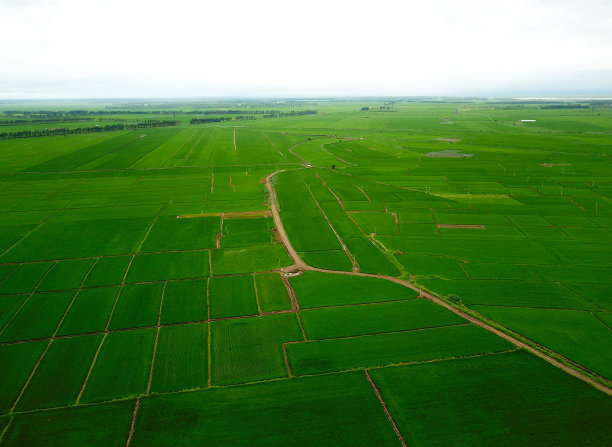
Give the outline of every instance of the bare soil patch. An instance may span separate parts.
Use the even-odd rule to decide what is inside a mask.
[[[434,140],[443,142],[454,143],[461,141],[461,139],[449,138],[438,138]]]

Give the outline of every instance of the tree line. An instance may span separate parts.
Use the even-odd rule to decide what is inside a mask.
[[[61,128],[34,129],[0,133],[0,140],[22,138],[52,136],[68,135],[100,132],[130,130],[145,128],[173,126],[178,125],[178,121],[172,120],[148,120],[142,122],[126,124],[112,124],[101,126],[98,125],[93,127]]]

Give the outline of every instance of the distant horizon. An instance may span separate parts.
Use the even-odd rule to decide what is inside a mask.
[[[274,0],[204,3],[193,0],[176,0],[171,3],[155,0],[108,0],[95,11],[95,21],[89,3],[77,0],[0,0],[0,61],[0,95],[1,99],[166,98],[257,98],[370,97],[575,97],[612,96],[612,3],[608,0],[515,0],[435,0],[428,2],[381,0],[374,5],[364,0],[313,0],[307,4]]]
[[[16,98],[0,98],[0,103],[26,102],[30,103],[43,102],[68,102],[91,101],[99,102],[116,101],[193,101],[254,101],[258,100],[279,101],[309,101],[344,100],[348,101],[403,100],[408,100],[417,102],[421,100],[472,100],[476,101],[481,100],[486,101],[493,100],[536,101],[565,101],[612,100],[612,93],[603,93],[590,95],[532,95],[528,96],[514,95],[496,95],[492,96],[486,95],[361,95],[297,96],[169,96],[97,97]]]

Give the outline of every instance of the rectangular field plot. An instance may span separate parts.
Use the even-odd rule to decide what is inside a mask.
[[[276,244],[272,245],[264,245],[241,248],[230,248],[212,251],[212,270],[214,275],[222,275],[242,273],[250,273],[271,271],[292,264],[291,260],[282,244]]]
[[[612,427],[609,423],[609,417],[612,412],[612,402],[609,397],[532,355],[520,351],[506,354],[373,370],[371,375],[408,445],[436,446],[443,445],[503,445],[507,446],[550,445],[571,447],[579,445],[605,445],[612,436]]]
[[[302,218],[283,218],[283,225],[292,244],[297,251],[304,251],[327,250],[341,249],[341,245],[326,220],[322,217]]]
[[[258,310],[253,279],[252,275],[246,275],[242,276],[218,277],[210,278],[210,318],[219,318],[246,315],[254,315],[258,314]]]
[[[43,278],[46,273],[55,265],[49,262],[42,263],[21,264],[9,275],[0,283],[0,294],[6,294],[27,293],[32,292]]]
[[[481,304],[507,306],[543,307],[592,310],[599,310],[596,306],[568,289],[556,283],[482,280],[475,281],[461,280],[446,281],[440,280],[422,280],[421,282],[429,289],[445,295],[453,294],[457,295],[467,304]]]
[[[117,285],[122,283],[128,266],[131,260],[131,256],[118,256],[116,257],[105,257],[99,258],[87,277],[84,284],[85,287]]]
[[[2,365],[2,380],[0,380],[0,414],[4,414],[8,413],[21,391],[32,371],[47,345],[48,341],[33,342],[0,346],[0,365]]]
[[[475,310],[489,318],[537,343],[541,344],[578,363],[597,374],[612,380],[612,331],[599,319],[590,312],[577,311],[571,310],[512,308],[485,306],[473,306]]]
[[[177,218],[174,216],[163,216],[158,218],[142,247],[140,252],[151,252],[210,248],[214,248],[216,244],[216,236],[219,230],[220,222],[220,217]]]
[[[78,334],[103,331],[107,324],[114,306],[117,296],[120,290],[120,287],[107,287],[103,288],[81,289],[78,293],[73,303],[65,317],[58,331],[58,335]]]
[[[143,254],[135,256],[126,279],[126,283],[135,283],[149,281],[159,281],[177,279],[182,279],[203,277],[209,275],[209,254],[206,249],[201,251],[193,251],[162,253]]]
[[[153,284],[147,284],[124,286],[120,293],[109,325],[109,329],[113,329],[137,327],[156,325],[158,321],[161,298],[162,298],[163,283],[155,283]]]
[[[54,340],[43,358],[17,406],[17,410],[28,410],[69,405],[74,404],[80,391],[89,370],[95,354],[102,339],[102,335],[94,335]]]
[[[352,213],[352,217],[366,234],[374,233],[375,234],[398,235],[398,225],[396,224],[395,217],[390,213],[384,213],[370,212],[372,213],[363,212],[361,213]]]
[[[287,290],[280,275],[275,273],[269,274],[259,274],[254,276],[257,298],[262,312],[285,310],[291,309],[291,301]]]
[[[396,301],[390,302],[326,308],[300,310],[300,316],[308,339],[321,339],[399,331],[466,323],[464,319],[438,305],[424,299],[418,299],[407,301]]]
[[[207,310],[207,297],[206,284],[205,280],[186,280],[167,283],[165,288],[161,313],[161,324],[197,321],[202,321],[208,319]]]
[[[301,307],[306,308],[326,306],[332,306],[408,299],[417,297],[418,293],[402,285],[384,279],[317,272],[307,272],[290,279],[291,284],[294,289]]]
[[[19,295],[9,295],[0,297],[0,328],[3,328],[5,325],[13,316],[19,309],[25,301],[30,296],[25,294]]]
[[[445,279],[468,279],[462,268],[461,263],[455,259],[439,256],[431,256],[419,254],[404,253],[396,255],[396,259],[404,266],[409,273],[415,276],[426,277],[437,277]]]
[[[19,311],[2,331],[0,337],[1,342],[24,340],[51,337],[65,313],[74,294],[73,292],[58,292],[54,293],[35,294],[30,297]]]
[[[154,363],[154,367],[151,385],[151,391],[155,392],[176,391],[206,386],[208,379],[208,325],[204,323],[162,327],[160,330]]]
[[[270,244],[274,242],[274,236],[271,231],[273,224],[272,219],[268,218],[254,218],[250,219],[227,219],[223,221],[222,236],[220,243],[221,248],[232,247],[238,247],[262,244]]]
[[[81,402],[97,402],[143,394],[147,389],[156,333],[156,329],[135,330],[110,333],[104,338],[103,343],[90,376],[83,392]]]
[[[286,380],[248,386],[232,387],[171,395],[149,397],[142,399],[131,446],[200,445],[272,446],[344,445],[359,446],[397,446],[399,442],[370,384],[362,373],[344,374]]]
[[[143,239],[153,219],[141,219],[117,219],[87,220],[65,223],[51,221],[43,225],[2,256],[2,261],[27,261],[74,258],[130,253],[134,253]]]
[[[288,374],[284,363],[282,343],[303,339],[295,314],[279,314],[259,317],[212,322],[212,385],[222,385],[248,382],[286,376]]]
[[[377,367],[401,363],[426,361],[503,351],[513,348],[510,343],[476,326],[470,325],[461,325],[386,334],[371,335],[292,344],[286,346],[290,366],[293,373],[297,375],[349,370],[351,369]]]
[[[370,241],[363,238],[347,238],[344,241],[349,250],[353,255],[355,257],[361,272],[379,274],[391,276],[399,276],[399,271],[377,247]]]
[[[126,401],[100,405],[75,407],[16,415],[3,440],[3,446],[45,446],[50,447],[85,446],[124,447],[129,433],[135,401]]]
[[[78,260],[61,261],[55,264],[42,281],[37,290],[42,291],[70,289],[75,289],[80,287],[85,277],[95,261],[95,259],[82,259]]]
[[[331,250],[327,251],[316,251],[304,252],[299,254],[303,261],[308,265],[319,268],[341,271],[352,271],[352,264],[345,251],[341,250]]]

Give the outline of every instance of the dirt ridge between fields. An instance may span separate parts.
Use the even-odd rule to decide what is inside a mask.
[[[516,346],[522,348],[539,357],[554,366],[607,394],[612,396],[612,389],[577,370],[561,362],[545,353],[475,317],[451,305],[440,298],[402,279],[383,275],[351,271],[351,272],[323,269],[310,266],[302,260],[292,245],[287,235],[281,220],[276,201],[276,192],[271,182],[271,178],[285,170],[278,170],[265,177],[265,184],[270,196],[270,202],[272,214],[277,232],[293,262],[291,266],[280,270],[284,273],[295,273],[301,271],[315,271],[325,273],[370,277],[388,280],[400,284],[417,292],[423,297],[449,310],[457,315],[486,330],[502,338]]]

